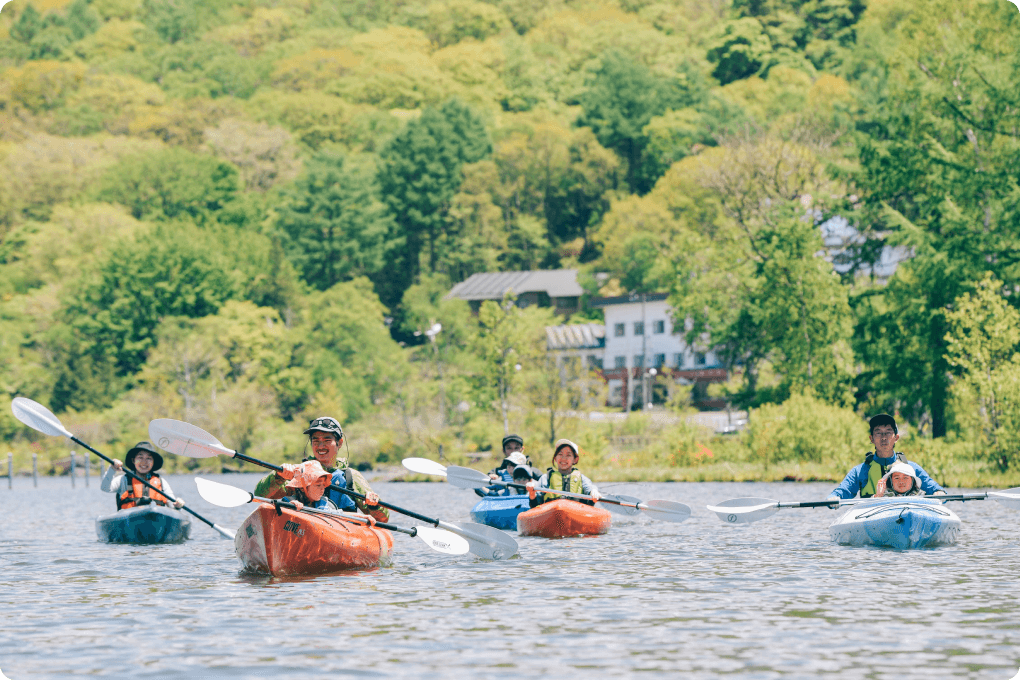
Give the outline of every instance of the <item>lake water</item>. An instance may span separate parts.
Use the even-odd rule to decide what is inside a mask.
[[[614,515],[614,528],[607,536],[561,540],[520,538],[520,556],[502,563],[439,555],[414,538],[395,534],[392,566],[364,572],[300,579],[269,579],[242,575],[232,545],[196,519],[191,540],[182,545],[137,547],[97,543],[93,519],[114,509],[113,495],[100,493],[96,477],[72,490],[69,478],[15,479],[13,491],[0,481],[0,668],[9,679],[86,677],[179,679],[357,676],[393,678],[624,677],[854,678],[883,679],[950,677],[1010,680],[1020,666],[1020,612],[1017,583],[1020,515],[990,501],[952,505],[964,522],[957,545],[908,552],[832,545],[826,528],[837,513],[827,510],[785,510],[757,524],[729,527],[704,508],[706,504],[744,495],[800,501],[825,497],[831,484],[603,484],[617,493],[688,502],[695,514],[682,525]],[[467,520],[476,495],[444,484],[376,484],[375,489],[387,501],[452,521]],[[203,502],[190,477],[171,476],[173,487],[195,510],[222,525],[237,528],[252,507],[221,509]],[[210,477],[252,489],[255,474]]]

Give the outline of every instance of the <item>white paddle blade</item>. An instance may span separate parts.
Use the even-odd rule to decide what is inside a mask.
[[[439,463],[425,458],[411,457],[402,460],[402,465],[407,469],[416,473],[430,475],[447,476],[447,468]]]
[[[636,505],[641,503],[641,500],[637,498],[623,495],[607,495],[602,496],[603,501],[618,501],[622,502],[633,503],[636,507],[618,505],[614,503],[610,502],[603,503],[598,506],[616,514],[628,516],[632,516],[640,514],[641,510]]]
[[[459,488],[467,488],[472,489],[483,488],[494,483],[487,474],[469,468],[457,466],[451,466],[446,469],[447,482]]]
[[[650,500],[642,504],[640,509],[649,517],[656,520],[677,523],[683,522],[690,518],[692,511],[688,505],[682,503],[664,500]]]
[[[1020,510],[1020,488],[1012,488],[997,492],[989,492],[988,497],[1013,510]]]
[[[439,526],[467,540],[470,552],[485,559],[500,560],[507,559],[518,553],[518,544],[511,536],[495,528],[480,524],[463,522],[455,524],[443,521],[439,521]]]
[[[416,526],[416,536],[432,549],[442,553],[453,555],[460,555],[468,553],[471,549],[467,540],[448,531],[431,527]]]
[[[212,524],[212,528],[224,538],[233,541],[236,539],[236,532],[234,531],[216,524]]]
[[[174,454],[194,458],[206,458],[221,455],[233,456],[235,452],[227,448],[212,435],[198,427],[185,422],[171,419],[157,419],[150,422],[149,429],[150,440],[162,449]]]
[[[775,514],[779,509],[777,501],[761,498],[740,498],[724,501],[715,506],[707,506],[708,510],[716,514],[723,521],[731,524],[755,522]]]
[[[15,397],[12,402],[11,407],[13,415],[22,423],[38,431],[51,436],[61,436],[71,438],[72,434],[65,428],[57,417],[45,407],[30,399],[22,397]]]
[[[236,507],[251,502],[253,494],[238,488],[202,478],[196,477],[195,481],[199,494],[209,503],[222,507]]]

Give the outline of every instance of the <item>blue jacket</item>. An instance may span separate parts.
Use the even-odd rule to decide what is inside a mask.
[[[475,489],[476,494],[480,496],[502,496],[519,495],[521,491],[511,487],[505,487],[498,485],[492,485],[482,489]],[[505,468],[501,469],[497,468],[493,472],[500,476],[500,481],[508,483],[514,482],[513,476]]]
[[[849,471],[840,485],[833,490],[830,495],[845,499],[850,499],[856,497],[862,488],[868,484],[869,463],[862,463]],[[909,460],[908,464],[913,467],[921,484],[921,489],[929,496],[944,489],[930,477],[921,466]],[[890,466],[897,461],[895,455],[890,458],[881,458],[876,456],[874,460],[884,466]]]
[[[339,510],[347,512],[357,512],[357,507],[352,497],[335,490],[327,489],[323,497],[329,499]],[[343,469],[338,469],[332,473],[331,484],[343,488],[348,488],[345,473]]]

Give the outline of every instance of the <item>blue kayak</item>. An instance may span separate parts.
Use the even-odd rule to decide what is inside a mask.
[[[484,498],[472,508],[471,513],[472,521],[503,530],[517,530],[517,516],[521,513],[530,509],[528,495],[512,495],[510,496],[490,496]]]
[[[114,514],[96,518],[96,529],[99,540],[112,543],[145,544],[178,543],[186,540],[190,537],[191,523],[187,516],[174,508],[151,504],[118,511]]]
[[[924,497],[894,497],[892,498],[870,499],[851,506],[849,510],[830,525],[830,535],[835,542],[842,545],[870,545],[904,549],[912,549],[953,544],[956,540],[961,524],[960,518],[937,499]]]

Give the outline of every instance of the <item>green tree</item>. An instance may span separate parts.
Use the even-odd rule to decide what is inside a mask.
[[[863,209],[856,215],[859,228],[869,239],[861,252],[877,254],[890,245],[910,254],[884,287],[864,291],[854,300],[857,313],[856,351],[870,369],[857,381],[860,398],[880,405],[901,403],[914,418],[929,414],[934,437],[946,435],[950,367],[947,357],[947,306],[968,290],[989,270],[1006,283],[1020,281],[1020,251],[1014,234],[1020,202],[1018,167],[1020,104],[1014,85],[1020,77],[1020,64],[1014,57],[1020,18],[1008,6],[974,1],[959,2],[940,1],[910,8],[909,20],[892,29],[892,53],[884,55],[890,67],[868,95],[869,111],[859,124],[861,173],[855,178]]]
[[[41,15],[35,8],[33,4],[28,3],[20,13],[17,20],[9,31],[10,37],[27,44],[43,29],[43,20]]]
[[[382,151],[379,172],[380,189],[396,223],[398,237],[403,243],[395,268],[397,275],[392,277],[387,298],[395,303],[421,270],[422,250],[427,247],[428,272],[435,272],[440,254],[436,252],[436,243],[447,225],[449,205],[462,181],[461,170],[464,164],[478,161],[490,152],[491,146],[483,122],[465,105],[456,100],[451,100],[439,107],[426,109],[420,118],[411,122],[391,140]]]
[[[74,331],[67,354],[75,361],[79,357],[120,377],[132,376],[141,367],[149,350],[156,342],[156,331],[161,318],[168,316],[200,317],[216,313],[223,302],[236,296],[237,284],[229,273],[230,269],[222,253],[222,245],[209,235],[196,228],[177,225],[158,227],[149,233],[115,247],[80,288],[69,292],[69,298],[62,313],[63,322]]]
[[[707,56],[708,60],[716,65],[712,75],[724,85],[759,73],[766,64],[772,49],[771,42],[763,30],[760,22],[752,18],[743,18],[726,22],[718,28],[710,41]]]
[[[168,220],[190,218],[202,223],[210,219],[238,194],[238,172],[234,166],[206,154],[198,154],[179,148],[168,149],[124,159],[104,174],[96,194],[99,199],[119,203],[126,206],[136,219]]]
[[[649,142],[645,128],[654,116],[660,115],[668,109],[680,109],[698,102],[703,98],[703,88],[697,69],[686,67],[680,77],[669,79],[654,75],[648,67],[616,50],[611,50],[603,56],[600,66],[592,73],[580,98],[583,113],[578,120],[578,125],[590,127],[602,145],[616,152],[626,162],[627,182],[633,191],[644,195],[659,177],[644,161],[645,150]]]
[[[87,0],[75,0],[67,7],[67,12],[66,23],[72,34],[75,40],[80,40],[96,32],[100,25],[100,20],[97,14],[90,6]]]
[[[383,267],[385,254],[390,249],[391,219],[385,206],[380,199],[373,166],[335,153],[320,152],[306,162],[306,169],[277,211],[277,226],[287,237],[285,241],[290,257],[306,282],[320,290],[325,290],[344,280],[378,274]]]

